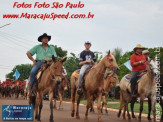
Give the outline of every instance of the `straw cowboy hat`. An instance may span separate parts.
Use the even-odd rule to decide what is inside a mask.
[[[143,54],[149,54],[151,53],[147,50],[143,50],[142,53]]]
[[[132,50],[136,51],[136,49],[144,49],[142,50],[146,49],[141,45],[139,44]]]
[[[44,34],[38,37],[38,41],[41,42],[43,42],[41,40],[43,39],[41,38],[47,37],[49,42],[51,40],[51,36],[46,34],[45,32]]]

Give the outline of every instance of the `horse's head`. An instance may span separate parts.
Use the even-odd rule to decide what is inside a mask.
[[[111,71],[109,72],[107,72],[105,77],[104,77],[107,81],[108,83],[113,85],[114,86],[119,86],[119,80],[117,74]]]
[[[115,57],[110,53],[110,49],[108,52],[108,53],[102,60],[104,63],[105,67],[109,68],[109,69],[113,70],[113,72],[117,73],[121,70],[120,69],[117,64]]]
[[[155,59],[151,59],[149,62],[149,67],[153,75],[154,75],[158,74],[159,70],[158,63]]]
[[[63,81],[62,80],[62,71],[63,63],[66,61],[67,57],[64,58],[60,60],[57,60],[54,56],[53,54],[52,58],[53,62],[50,67],[50,72],[51,76],[53,76],[56,81],[57,82]]]

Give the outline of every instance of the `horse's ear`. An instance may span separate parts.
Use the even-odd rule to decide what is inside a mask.
[[[108,52],[108,57],[110,54],[110,49]]]
[[[62,63],[66,61],[67,59],[67,57],[63,57],[61,61]]]
[[[57,60],[54,56],[53,54],[52,57],[53,62],[56,62]]]

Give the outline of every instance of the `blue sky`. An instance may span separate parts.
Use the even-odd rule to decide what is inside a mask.
[[[22,8],[12,8],[14,1],[8,0],[0,0],[0,6],[1,10],[0,15],[0,27],[8,23],[12,24],[0,29],[0,80],[5,80],[5,74],[10,72],[15,65],[19,64],[32,63],[26,56],[26,52],[35,45],[40,43],[37,40],[38,36],[45,32],[52,36],[52,41],[51,39],[50,44],[58,45],[69,52],[73,52],[78,55],[84,48],[84,41],[91,41],[92,45],[91,50],[96,51],[103,52],[103,54],[110,49],[111,50],[117,47],[122,48],[123,53],[127,51],[131,51],[137,44],[141,44],[146,47],[163,46],[163,1],[161,0],[96,0],[81,0],[81,2],[85,4],[85,7],[81,9],[64,9],[66,8],[58,9],[42,9],[32,8],[28,9]],[[34,13],[49,13],[53,12],[60,13],[65,13],[69,11],[71,13],[88,13],[89,11],[95,15],[93,19],[71,19],[67,20],[61,19],[54,20],[49,20],[17,19],[3,19],[1,14],[19,14],[23,12]],[[47,0],[18,0],[19,3],[25,2],[28,3],[34,3],[37,1],[41,3],[45,1],[50,4],[55,1]],[[69,0],[70,2],[74,3],[78,3],[78,0]],[[67,0],[59,0],[60,3],[66,3]]]

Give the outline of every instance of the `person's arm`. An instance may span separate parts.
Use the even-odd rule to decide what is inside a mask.
[[[91,60],[85,60],[87,61],[83,61],[79,62],[79,65],[82,65],[86,63],[91,63],[93,61]]]
[[[33,57],[32,57],[35,53],[36,55],[38,45],[35,46],[26,53],[28,58],[33,62],[33,65],[36,65],[37,63]]]
[[[28,58],[33,62],[33,65],[36,65],[37,63],[32,56],[30,52],[28,52],[26,53]]]

